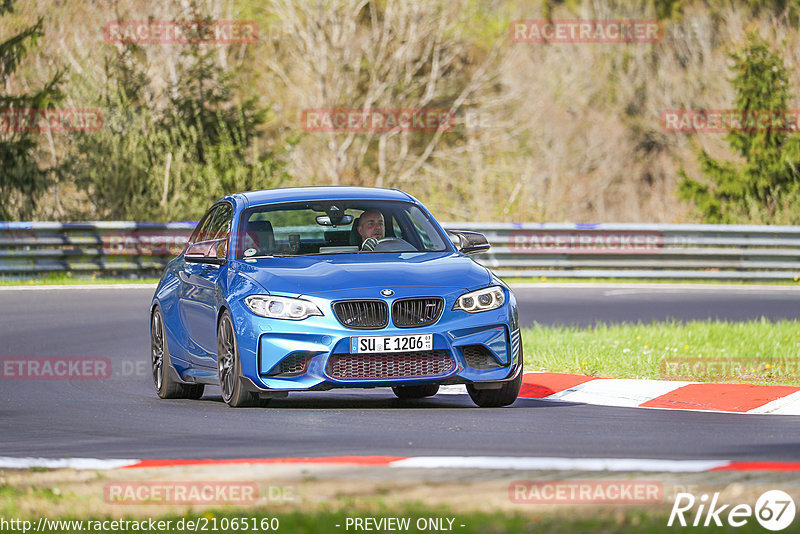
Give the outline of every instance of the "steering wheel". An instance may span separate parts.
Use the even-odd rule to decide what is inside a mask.
[[[416,249],[409,243],[403,239],[391,237],[388,237],[377,240],[373,238],[368,238],[362,246],[362,250],[371,250],[375,252],[416,252]]]

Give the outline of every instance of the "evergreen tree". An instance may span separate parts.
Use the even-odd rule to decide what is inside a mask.
[[[235,80],[236,70],[225,72],[216,62],[216,52],[194,43],[184,51],[182,64],[186,66],[179,74],[175,87],[170,88],[171,105],[160,121],[160,129],[172,133],[171,144],[185,148],[187,160],[199,166],[198,172],[202,174],[208,195],[217,197],[231,192],[263,188],[276,185],[272,178],[283,180],[278,176],[273,176],[281,165],[275,166],[274,154],[269,152],[258,154],[253,147],[260,126],[264,123],[268,111],[260,108],[254,95],[237,101],[237,96],[243,93]]]
[[[690,179],[682,168],[680,174],[682,178],[678,194],[685,200],[694,202],[697,211],[707,223],[762,223],[779,222],[796,224],[800,219],[800,215],[795,204],[800,190],[800,145],[797,134],[789,135],[790,125],[775,121],[775,128],[732,129],[726,136],[728,143],[745,161],[741,164],[713,159],[704,150],[699,153],[699,162],[706,181]],[[766,112],[775,112],[776,118],[787,111],[791,90],[787,72],[781,56],[773,51],[756,30],[747,34],[746,45],[740,50],[732,53],[734,77],[732,83],[737,93],[736,109],[744,118],[761,117]]]
[[[235,101],[240,89],[234,82],[234,73],[224,71],[215,60],[215,54],[199,45],[188,48],[177,63],[177,82],[166,90],[171,96],[166,104],[150,96],[151,82],[144,73],[139,60],[140,54],[137,45],[127,45],[121,49],[114,48],[106,64],[106,86],[102,98],[106,109],[113,110],[113,118],[102,131],[77,136],[70,168],[79,187],[87,193],[95,208],[95,216],[102,219],[145,220],[185,220],[199,217],[212,200],[233,192],[274,187],[287,179],[280,154],[257,148],[257,127],[263,123],[266,111],[258,108],[256,98],[247,98],[240,102]]]
[[[3,91],[8,87],[8,81],[20,65],[29,49],[43,34],[43,21],[40,17],[35,24],[0,42],[0,114],[6,115],[5,120],[0,120],[0,219],[29,218],[33,215],[40,195],[55,179],[60,169],[56,166],[47,168],[40,165],[38,155],[39,134],[17,126],[10,116],[26,109],[42,110],[54,107],[63,97],[59,89],[62,73],[58,72],[40,90],[19,94],[8,94]],[[14,0],[0,0],[0,16],[13,13]]]
[[[140,52],[134,44],[106,56],[104,64],[105,84],[101,90],[100,101],[104,110],[104,126],[100,131],[75,135],[69,163],[69,172],[78,187],[87,193],[94,211],[80,215],[88,218],[155,220],[159,219],[162,197],[159,174],[163,175],[164,160],[156,154],[156,139],[164,135],[154,125],[153,107],[148,98],[146,89],[150,81],[138,67],[136,57]]]

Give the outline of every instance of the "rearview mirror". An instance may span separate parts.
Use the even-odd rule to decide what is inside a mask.
[[[340,216],[333,219],[328,215],[321,215],[316,217],[316,221],[318,225],[325,226],[332,226],[347,225],[353,222],[354,218],[352,215],[345,215]]]

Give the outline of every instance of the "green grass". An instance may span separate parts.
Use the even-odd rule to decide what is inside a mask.
[[[20,517],[20,513],[23,508],[22,501],[35,501],[42,503],[48,504],[57,503],[61,498],[60,490],[56,488],[46,487],[14,487],[0,481],[0,517]]]
[[[624,324],[614,325],[598,324],[591,328],[536,326],[523,330],[523,343],[527,370],[571,373],[614,378],[637,378],[787,385],[800,385],[800,321],[785,321],[771,322],[763,319],[759,321],[739,322],[694,321],[690,322],[656,322],[648,324]]]
[[[80,285],[103,284],[157,284],[159,279],[155,277],[133,278],[109,277],[86,275],[74,275],[67,273],[51,273],[31,278],[19,279],[0,278],[0,286],[18,286],[41,285]]]

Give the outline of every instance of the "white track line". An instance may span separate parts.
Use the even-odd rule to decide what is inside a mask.
[[[789,415],[800,415],[800,391],[788,395],[774,400],[757,408],[751,410],[746,413],[750,414],[766,414]]]
[[[646,402],[671,392],[689,383],[678,381],[665,381],[630,379],[596,379],[575,386],[548,396],[543,400],[554,400],[599,405],[625,407],[638,407]]]
[[[0,291],[37,291],[60,290],[83,290],[100,289],[104,290],[109,289],[142,289],[155,290],[157,284],[132,284],[93,284],[57,285],[33,285],[27,286],[23,285],[13,286],[0,286]]]
[[[440,386],[437,395],[445,394],[446,395],[466,395],[467,393],[465,385],[461,384],[454,385],[448,385]]]
[[[390,466],[394,468],[422,468],[479,469],[563,471],[570,470],[586,471],[669,472],[683,473],[702,472],[729,465],[730,461],[698,460],[629,459],[603,458],[566,458],[544,457],[416,457],[392,462]]]
[[[106,459],[84,458],[63,458],[59,459],[37,458],[29,457],[25,458],[5,457],[0,457],[0,468],[20,469],[39,468],[61,469],[68,468],[79,470],[104,470],[115,469],[135,464],[141,460],[129,459]]]
[[[668,472],[681,473],[704,472],[716,468],[728,466],[731,462],[724,460],[680,460],[646,459],[590,458],[528,457],[501,457],[424,456],[392,461],[388,465],[393,468],[455,469],[474,469],[558,471],[604,471],[627,472]],[[0,457],[0,468],[22,469],[39,468],[89,470],[109,470],[138,464],[139,460],[119,459],[67,458],[61,459]]]

